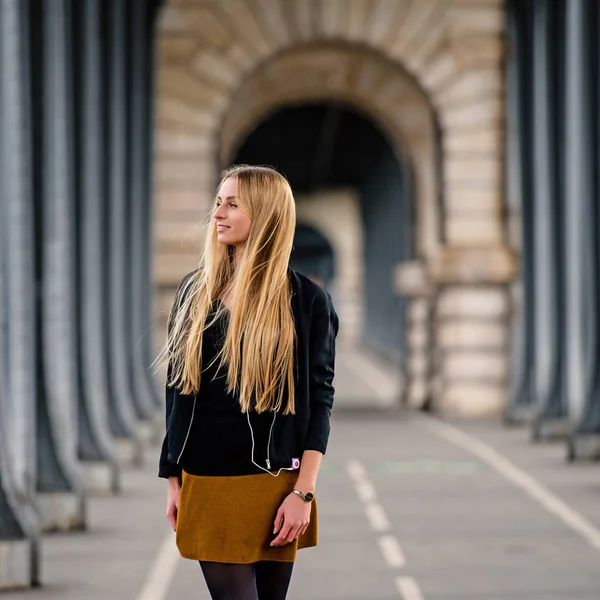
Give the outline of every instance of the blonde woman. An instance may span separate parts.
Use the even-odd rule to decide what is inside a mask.
[[[333,396],[334,361],[338,319],[328,293],[313,281],[289,268],[295,225],[295,204],[288,181],[272,168],[242,165],[224,171],[217,192],[200,267],[185,277],[179,286],[170,316],[167,342],[158,360],[167,362],[166,411],[167,428],[160,459],[159,476],[168,479],[167,517],[176,534],[176,543],[182,556],[199,562],[213,600],[282,600],[286,597],[297,549],[317,545],[317,508],[314,495],[319,467],[328,442]]]

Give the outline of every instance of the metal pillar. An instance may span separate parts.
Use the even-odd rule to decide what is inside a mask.
[[[526,85],[527,79],[526,65],[528,55],[525,41],[528,36],[527,22],[524,18],[527,7],[516,2],[509,2],[507,14],[507,26],[513,52],[507,66],[507,174],[507,191],[510,203],[520,213],[522,226],[521,239],[521,247],[523,269],[521,279],[515,286],[513,293],[518,309],[513,322],[511,346],[511,379],[505,415],[505,421],[530,420],[532,413],[533,395],[531,391],[531,383],[533,356],[533,343],[531,295],[531,247],[529,237],[526,233],[530,220],[528,202],[530,187],[526,146],[525,141],[527,134],[524,125],[528,122]]]
[[[30,186],[29,108],[29,67],[27,59],[27,4],[19,0],[0,0],[0,226],[0,264],[2,285],[0,289],[0,482],[0,588],[23,587],[39,582],[38,559],[39,552],[38,521],[34,510],[36,471],[36,396],[35,369],[36,361],[33,232],[33,199]]]
[[[559,257],[557,195],[554,174],[556,168],[555,137],[552,115],[555,105],[551,88],[550,7],[546,1],[534,3],[533,96],[537,100],[533,114],[533,130],[534,159],[533,164],[534,186],[533,253],[534,301],[535,371],[534,375],[535,407],[533,426],[533,435],[535,439],[559,435],[566,436],[568,426],[561,388],[561,358],[559,296],[561,292],[558,279]]]
[[[154,402],[160,409],[159,426],[163,427],[162,410],[164,401],[161,382],[154,376],[150,368],[156,356],[155,351],[153,332],[153,326],[155,318],[154,298],[153,271],[154,238],[152,233],[154,220],[154,204],[152,192],[153,178],[153,147],[155,88],[155,51],[154,44],[157,37],[157,30],[162,0],[150,0],[146,24],[148,33],[145,40],[145,51],[146,55],[144,84],[146,96],[146,110],[144,116],[143,144],[144,164],[142,195],[146,199],[144,217],[143,263],[142,272],[144,276],[141,310],[143,322],[149,329],[142,341],[142,350],[144,354],[144,363],[147,367],[147,376],[153,389],[153,396]]]
[[[567,400],[573,432],[569,442],[569,458],[600,458],[600,424],[596,375],[598,364],[598,301],[597,260],[595,238],[597,232],[593,191],[593,175],[591,134],[590,77],[586,69],[588,53],[590,49],[589,4],[584,0],[568,0],[566,7],[566,42],[565,203],[566,332]]]
[[[39,446],[38,487],[41,524],[43,529],[67,529],[84,526],[83,492],[77,454],[77,400],[79,395],[77,367],[75,285],[75,228],[73,204],[72,125],[71,86],[68,45],[70,16],[67,0],[58,0],[43,12],[44,69],[43,98],[43,191],[38,218],[43,221],[42,291],[37,300],[41,303],[42,328],[43,376],[44,385],[41,391],[38,418],[38,442]]]
[[[130,160],[129,191],[128,196],[130,200],[130,273],[126,295],[129,300],[128,308],[131,316],[130,352],[132,360],[130,375],[139,416],[148,419],[163,412],[157,409],[156,385],[148,371],[148,365],[145,361],[146,356],[142,346],[147,342],[144,338],[150,334],[149,323],[144,304],[149,291],[147,286],[149,275],[146,271],[148,264],[145,255],[147,251],[148,207],[151,201],[145,182],[147,167],[147,156],[143,148],[147,142],[146,135],[148,105],[150,101],[147,85],[148,52],[149,48],[148,39],[150,33],[148,21],[148,6],[145,0],[130,3],[130,52],[129,75],[130,85],[129,102]]]
[[[131,362],[129,324],[131,317],[128,308],[130,304],[128,279],[132,276],[129,266],[131,249],[128,244],[131,218],[127,180],[128,169],[127,152],[126,50],[126,4],[121,0],[112,0],[104,5],[108,7],[109,68],[107,72],[109,83],[108,138],[109,142],[109,163],[106,173],[108,184],[107,204],[109,215],[108,238],[109,267],[108,271],[109,315],[109,355],[112,407],[117,427],[114,431],[117,437],[117,459],[122,462],[141,462],[141,441],[138,419],[146,417],[143,406],[137,403],[131,379]]]
[[[81,93],[81,137],[79,147],[81,159],[79,244],[80,258],[79,268],[82,369],[81,374],[84,392],[80,406],[80,425],[79,453],[84,465],[85,482],[88,489],[110,490],[118,488],[118,473],[113,458],[113,441],[110,424],[113,430],[117,429],[109,409],[106,318],[105,294],[106,286],[106,255],[104,193],[105,182],[104,163],[104,113],[102,109],[105,91],[102,82],[101,21],[100,0],[83,0],[81,7],[81,59],[82,86]]]

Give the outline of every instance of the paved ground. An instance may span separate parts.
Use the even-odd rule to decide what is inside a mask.
[[[289,596],[290,600],[598,600],[600,596],[600,466],[592,463],[566,464],[562,443],[532,445],[526,429],[508,429],[495,422],[446,422],[417,413],[391,409],[359,410],[341,402],[334,415],[330,445],[319,480],[320,546],[300,551]],[[120,496],[89,500],[89,532],[48,536],[43,541],[44,588],[32,591],[0,594],[0,600],[209,600],[197,563],[178,558],[164,514],[166,483],[155,476],[158,448],[148,448],[144,469],[123,471],[124,491]]]

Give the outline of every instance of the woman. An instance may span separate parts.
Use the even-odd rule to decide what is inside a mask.
[[[213,600],[284,600],[288,589],[297,549],[317,545],[317,508],[314,495],[321,459],[327,447],[333,398],[334,361],[338,319],[328,293],[313,281],[289,268],[295,225],[295,204],[290,186],[283,176],[271,168],[241,165],[224,171],[217,193],[200,268],[184,277],[178,289],[169,320],[167,342],[159,359],[168,362],[166,397],[167,428],[160,459],[159,476],[168,478],[167,517],[176,533],[176,542],[182,556],[199,561]]]

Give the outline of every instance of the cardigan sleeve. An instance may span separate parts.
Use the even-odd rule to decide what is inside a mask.
[[[175,387],[167,385],[172,376],[172,364],[169,360],[167,368],[167,372],[165,386],[165,420],[166,430],[161,449],[159,460],[159,469],[158,476],[162,478],[168,478],[172,476],[181,476],[182,469],[180,465],[169,460],[169,455],[168,451],[169,443],[169,432],[170,418],[173,406],[174,398],[177,392]],[[170,313],[167,327],[169,334],[172,330],[174,317],[176,313],[175,307],[179,308],[184,299],[182,293],[184,285],[195,272],[195,271],[185,276],[178,286]]]
[[[309,388],[310,414],[305,449],[316,450],[325,454],[330,431],[330,415],[334,399],[335,343],[339,327],[339,320],[329,295],[324,289],[315,301],[311,323],[309,346]]]

